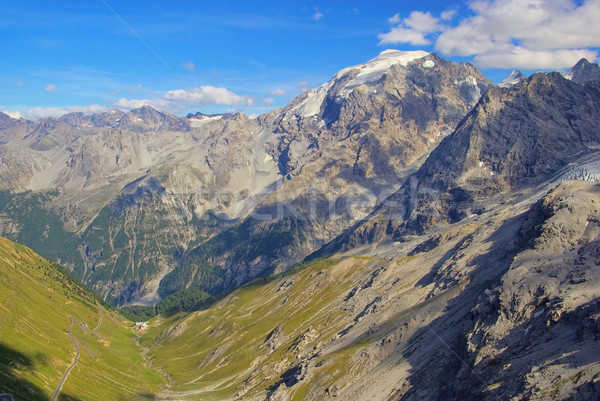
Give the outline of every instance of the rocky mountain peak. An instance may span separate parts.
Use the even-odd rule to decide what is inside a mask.
[[[12,118],[8,115],[2,112],[0,112],[0,123],[2,123],[7,122],[12,120]]]
[[[137,109],[132,110],[121,117],[115,127],[129,130],[133,132],[169,131],[188,131],[191,129],[188,120],[177,117],[169,113],[159,111],[149,106],[144,106]]]
[[[333,139],[346,141],[352,139],[352,147],[360,148],[360,138],[373,137],[373,143],[362,150],[375,146],[379,148],[378,154],[389,150],[394,156],[396,166],[409,163],[453,129],[468,111],[493,84],[470,64],[449,62],[438,56],[423,51],[407,52],[388,50],[367,63],[341,70],[328,82],[299,96],[274,117],[276,137],[271,138],[273,158],[279,161],[283,174],[289,174],[305,163],[299,159],[311,160],[323,152],[323,147]],[[374,172],[381,167],[381,163],[375,163],[375,170],[365,166],[365,170]],[[367,160],[370,156],[364,151],[358,158]],[[390,170],[383,174],[393,174]]]
[[[564,77],[573,81],[579,84],[583,84],[596,78],[600,77],[600,67],[595,63],[590,63],[587,59],[583,58],[574,66],[568,72],[564,74]]]
[[[91,122],[91,116],[86,114],[82,112],[72,112],[62,116],[57,120],[65,122],[73,126],[78,127]]]
[[[527,78],[521,71],[517,70],[513,70],[507,77],[498,84],[498,86],[504,88],[511,87],[522,81]]]

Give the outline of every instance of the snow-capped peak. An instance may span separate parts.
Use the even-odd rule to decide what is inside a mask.
[[[513,70],[507,77],[498,84],[499,87],[506,88],[511,87],[515,85],[523,80],[527,78],[527,77],[518,70]]]
[[[321,105],[326,96],[328,90],[341,78],[353,71],[359,70],[336,95],[336,99],[340,101],[347,97],[352,91],[356,87],[361,85],[378,81],[393,65],[400,65],[405,67],[411,62],[425,57],[431,53],[424,51],[401,51],[393,49],[383,50],[377,57],[365,63],[345,68],[339,71],[333,78],[333,79],[317,88],[308,91],[305,100],[290,110],[303,117],[309,117],[315,115],[320,111]],[[426,67],[433,67],[435,63],[431,63]]]

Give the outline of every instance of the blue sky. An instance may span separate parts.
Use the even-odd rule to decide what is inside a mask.
[[[103,111],[115,107],[125,110],[146,104],[181,115],[194,111],[213,113],[237,110],[250,114],[260,114],[287,103],[304,89],[315,87],[328,80],[340,69],[367,61],[387,48],[434,51],[450,60],[472,62],[496,83],[516,67],[527,73],[547,69],[565,70],[583,56],[596,62],[600,43],[600,0],[569,0],[377,1],[260,1],[137,1],[117,2],[113,0],[0,2],[0,110],[36,118],[72,111]]]

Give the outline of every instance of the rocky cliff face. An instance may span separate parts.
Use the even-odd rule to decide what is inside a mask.
[[[408,234],[420,233],[442,222],[451,223],[459,221],[473,214],[482,213],[487,207],[513,191],[524,190],[551,179],[553,175],[584,156],[595,152],[599,144],[600,136],[597,126],[600,122],[600,116],[596,111],[600,102],[599,91],[589,86],[582,86],[565,79],[557,73],[538,73],[511,88],[494,88],[488,91],[452,134],[445,138],[416,173],[412,175],[398,192],[388,198],[364,224],[360,223],[350,233],[331,244],[334,249],[344,243],[350,246],[381,240],[389,235],[398,238]]]

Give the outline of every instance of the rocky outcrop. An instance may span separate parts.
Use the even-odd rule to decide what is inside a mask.
[[[121,117],[119,121],[114,124],[115,127],[133,132],[164,131],[185,132],[191,129],[188,121],[165,112],[160,112],[149,106],[143,106],[143,107],[133,110]]]

